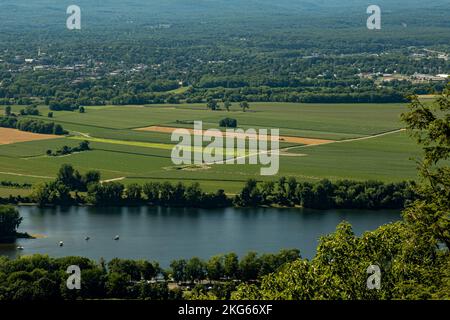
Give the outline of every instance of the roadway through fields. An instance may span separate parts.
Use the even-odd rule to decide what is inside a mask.
[[[326,143],[320,144],[322,145],[326,144],[343,143],[359,141],[367,140],[381,137],[406,131],[406,129],[402,128],[403,129],[398,129],[373,135],[364,137],[357,138],[353,138],[342,140],[331,141]],[[281,149],[281,151],[287,151],[296,148],[305,148],[314,146],[316,145],[303,145],[301,146],[294,146]]]
[[[18,176],[23,177],[36,178],[49,179],[53,179],[54,177],[45,176],[33,175],[25,174],[10,172],[0,172],[0,176],[1,174],[5,175]]]

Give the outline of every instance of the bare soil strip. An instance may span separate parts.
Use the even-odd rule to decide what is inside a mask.
[[[59,136],[46,134],[39,134],[28,132],[17,130],[18,129],[4,128],[0,127],[0,145],[11,144],[22,142],[45,140],[60,138]]]
[[[398,129],[386,132],[373,135],[364,137],[347,139],[346,140],[332,141],[322,144],[341,143],[345,143],[350,142],[367,140],[376,138],[389,135],[398,133],[406,131],[406,129],[402,128],[403,129]],[[282,149],[282,151],[288,151],[292,149],[305,148],[313,145],[304,145],[302,146],[295,146]]]
[[[280,136],[280,142],[285,142],[306,145],[317,145],[335,142],[334,140],[315,139],[309,138],[296,137],[288,136]],[[144,131],[164,133],[171,133],[176,130],[181,128],[173,127],[151,126],[150,127],[140,128],[134,130],[140,131]],[[258,135],[249,135],[247,136],[243,134],[235,133],[229,133],[229,137],[230,136],[234,138],[240,138],[242,139],[246,137],[256,140],[259,139]],[[210,137],[215,137],[219,136],[224,133],[212,132],[208,132],[207,130],[203,130],[202,135]],[[194,129],[183,128],[189,131],[193,135],[194,133]]]
[[[107,183],[121,181],[127,178],[125,177],[118,177],[120,178],[115,178],[106,180],[102,180],[101,183]]]
[[[392,130],[390,131],[373,135],[364,137],[347,139],[346,140],[336,141],[336,143],[339,143],[357,141],[366,140],[380,137],[397,133],[402,132],[407,130],[403,128],[401,129]]]
[[[0,174],[4,175],[8,175],[24,177],[38,178],[49,179],[53,179],[54,177],[45,176],[33,175],[23,174],[11,172],[0,172]]]
[[[76,131],[74,131],[72,132],[80,135],[86,138],[91,138],[91,137],[88,133],[84,133]]]

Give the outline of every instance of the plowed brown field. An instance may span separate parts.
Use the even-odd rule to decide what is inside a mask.
[[[10,144],[22,142],[41,140],[45,140],[59,138],[55,135],[43,134],[38,134],[7,128],[0,128],[0,145],[6,144]]]

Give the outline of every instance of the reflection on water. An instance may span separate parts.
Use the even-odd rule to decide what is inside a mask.
[[[234,252],[241,255],[252,250],[262,253],[275,252],[283,248],[299,248],[303,257],[310,258],[314,255],[319,237],[334,231],[337,224],[344,220],[349,221],[357,234],[374,229],[383,224],[401,219],[399,213],[390,211],[373,211],[286,209],[265,208],[249,209],[236,209],[232,208],[209,210],[186,208],[140,207],[125,207],[101,208],[83,207],[55,208],[19,207],[24,220],[19,231],[45,236],[35,240],[21,239],[10,245],[0,245],[0,254],[12,257],[36,253],[48,254],[52,256],[64,256],[73,255],[90,257],[97,260],[101,257],[109,260],[115,257],[126,258],[156,260],[166,267],[173,259],[197,256],[205,258],[221,253]],[[120,241],[114,241],[115,235],[120,235]],[[59,241],[65,242],[63,248],[58,245]],[[23,246],[24,250],[18,251],[16,246]],[[90,237],[89,241],[84,239]]]

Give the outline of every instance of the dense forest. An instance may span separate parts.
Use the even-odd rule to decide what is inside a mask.
[[[8,30],[0,36],[0,104],[28,105],[35,103],[49,105],[52,110],[75,110],[81,105],[174,103],[185,102],[206,102],[212,99],[233,102],[245,101],[326,102],[405,102],[407,95],[441,92],[448,79],[436,79],[436,74],[450,74],[448,21],[445,1],[440,1],[423,9],[419,2],[399,1],[394,4],[383,1],[383,29],[374,32],[366,28],[367,6],[350,0],[338,3],[314,4],[309,1],[294,3],[287,1],[275,5],[263,0],[243,2],[217,0],[199,3],[191,6],[173,1],[169,4],[158,4],[153,1],[128,6],[112,0],[108,11],[84,1],[80,1],[83,17],[83,29],[70,31],[65,28],[65,7],[43,0],[30,4],[22,1],[0,3],[0,14],[3,29]],[[246,15],[241,13],[242,5],[251,7]],[[17,14],[21,19],[10,20],[10,14]],[[288,10],[289,6],[295,6],[297,10]]]

